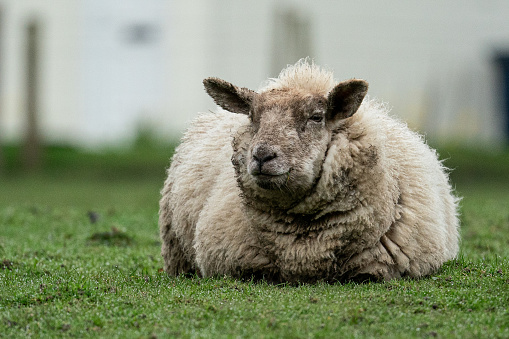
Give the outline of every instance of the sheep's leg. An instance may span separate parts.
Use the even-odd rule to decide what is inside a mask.
[[[164,225],[161,229],[161,236],[163,243],[162,250],[162,254],[164,261],[164,268],[167,273],[172,276],[176,276],[182,274],[192,273],[193,274],[197,272],[193,264],[189,262],[185,253],[175,234],[171,229],[171,225]]]
[[[386,281],[400,277],[405,274],[410,264],[410,260],[404,252],[397,245],[384,235],[376,245],[363,251],[349,259],[342,267],[342,280],[366,281],[364,280]]]
[[[242,201],[238,190],[233,190],[226,192],[220,187],[213,191],[208,203],[204,208],[196,225],[195,238],[193,244],[196,256],[196,264],[203,276],[227,275],[242,278],[262,278],[275,279],[275,273],[270,261],[259,244],[256,235],[252,232],[249,221],[245,216],[242,209]],[[227,187],[235,187],[236,183],[232,173],[228,177],[217,179],[221,182]]]
[[[172,225],[173,213],[173,208],[170,203],[172,184],[172,182],[168,180],[162,192],[162,198],[160,202],[160,210],[159,217],[160,235],[162,242],[162,248],[161,253],[164,260],[164,269],[170,276],[176,276],[180,274],[195,273],[196,271],[195,265],[188,259],[189,257],[186,252],[175,232],[175,224]]]
[[[205,223],[197,223],[197,233],[194,246],[197,265],[204,276],[216,276],[227,275],[242,278],[249,278],[253,277],[258,278],[273,276],[269,259],[263,253],[262,249],[256,245],[256,237],[249,232],[247,223],[232,216],[231,220],[224,220],[210,219]]]

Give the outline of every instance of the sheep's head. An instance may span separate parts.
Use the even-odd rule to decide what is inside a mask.
[[[280,208],[289,208],[307,195],[317,181],[334,130],[338,129],[344,119],[351,117],[357,111],[369,87],[366,81],[353,79],[339,83],[325,96],[302,88],[283,87],[264,91],[259,93],[245,88],[240,88],[218,78],[208,78],[203,81],[207,92],[219,106],[228,111],[249,116],[250,125],[238,138],[243,140],[235,141],[233,161],[243,193],[246,197],[262,200],[269,205]]]

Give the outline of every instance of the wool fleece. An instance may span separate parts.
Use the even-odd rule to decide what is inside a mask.
[[[269,80],[259,91],[238,87],[218,78],[204,79],[205,89],[220,107],[215,113],[203,114],[193,121],[175,152],[161,193],[159,223],[166,272],[171,275],[195,273],[205,277],[225,275],[242,278],[258,278],[276,282],[300,282],[364,280],[387,280],[407,276],[415,278],[434,273],[444,262],[456,257],[458,250],[458,200],[452,191],[446,170],[438,159],[436,152],[427,146],[422,137],[390,115],[384,105],[367,97],[368,83],[358,78],[336,83],[331,73],[306,59],[283,70],[278,78]]]

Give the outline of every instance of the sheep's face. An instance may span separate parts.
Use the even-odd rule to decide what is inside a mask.
[[[325,117],[327,110],[327,103],[324,97],[294,90],[275,90],[268,92],[262,93],[254,97],[249,115],[251,123],[251,141],[247,150],[246,169],[252,180],[260,189],[282,191],[288,194],[299,196],[309,190],[319,174],[330,137],[330,132],[325,123]]]
[[[295,88],[287,88],[275,89],[259,93],[243,88],[239,88],[217,78],[204,79],[205,88],[218,105],[229,111],[249,115],[250,126],[243,132],[241,141],[235,140],[233,161],[243,193],[247,197],[264,200],[268,205],[284,208],[289,208],[306,196],[318,180],[331,138],[333,130],[337,129],[342,120],[352,116],[358,109],[367,91],[367,82],[360,80],[350,80],[339,84],[326,96]]]

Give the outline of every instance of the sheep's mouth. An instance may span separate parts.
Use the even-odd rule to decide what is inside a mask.
[[[285,186],[288,181],[290,171],[280,174],[276,174],[260,173],[256,175],[253,175],[255,182],[259,187],[264,189],[271,190],[280,189]]]

